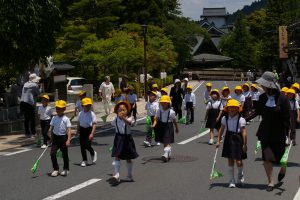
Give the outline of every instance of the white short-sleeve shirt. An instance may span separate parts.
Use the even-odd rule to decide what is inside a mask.
[[[90,111],[86,112],[82,111],[79,113],[78,122],[79,120],[79,125],[84,128],[87,128],[92,126],[92,125],[97,123],[96,116],[94,112],[92,111]]]
[[[128,97],[128,102],[131,104],[133,104],[137,102],[137,95],[133,93],[134,94],[128,94],[127,99]]]
[[[195,107],[196,103],[196,98],[194,93],[186,93],[184,98],[184,102],[186,103],[189,102],[193,102],[193,106]]]
[[[119,134],[125,134],[125,127],[126,127],[126,129],[127,133],[126,134],[130,134],[131,134],[131,130],[130,125],[126,125],[126,123],[121,119],[117,116],[116,116],[111,123],[111,125],[115,127],[115,131],[117,134],[119,129]],[[132,117],[128,117],[127,119],[130,123],[132,126],[134,123],[134,118]]]
[[[155,116],[157,111],[159,108],[159,103],[155,101],[154,102],[150,103],[152,102],[147,102],[147,104],[145,106],[145,110],[147,110],[147,115],[150,116]]]
[[[223,109],[226,105],[228,100],[232,98],[229,94],[227,97],[221,97],[224,99],[221,99],[221,100],[223,107]]]
[[[79,112],[83,111],[83,108],[81,104],[81,100],[77,100],[75,104],[75,106],[78,110]]]
[[[174,110],[172,109],[163,110],[161,107],[160,110],[159,108],[156,114],[156,118],[162,122],[166,123],[167,122],[172,122],[176,119],[176,115]],[[169,115],[169,120],[167,120],[168,118],[168,113]],[[169,113],[170,110],[170,115]]]
[[[209,92],[206,90],[203,95],[204,95],[204,99],[207,103],[210,99],[211,100],[210,92]]]
[[[51,126],[53,126],[53,133],[56,135],[66,135],[67,133],[67,129],[71,127],[71,123],[69,118],[67,116],[63,115],[62,117],[56,116],[53,117],[50,123]]]
[[[299,109],[299,102],[294,99],[292,101],[291,99],[289,100],[290,104],[291,110],[294,111]]]
[[[218,109],[223,110],[223,105],[220,100],[215,101],[213,100],[212,100],[208,102],[206,106],[206,110],[211,109]]]
[[[51,120],[51,118],[53,111],[51,107],[49,106],[43,107],[45,106],[40,106],[38,109],[38,113],[40,117],[40,120]]]
[[[254,101],[258,101],[259,100],[260,92],[258,91],[254,92],[251,92],[252,100]]]
[[[233,96],[233,100],[234,99],[238,101],[240,105],[245,102],[245,96],[242,94],[238,95],[234,94]]]
[[[157,95],[156,100],[156,102],[159,102],[161,97],[161,92],[160,91],[156,91]]]
[[[104,100],[109,100],[110,102],[112,94],[115,93],[115,90],[113,85],[110,81],[109,84],[106,84],[106,82],[104,82],[100,85],[99,92],[103,93],[102,94],[102,98],[106,99]]]
[[[237,121],[239,116],[237,115],[233,117],[228,116],[228,128],[226,125],[226,116],[223,116],[221,121],[222,125],[224,125],[226,129],[226,130],[234,132],[236,132],[237,126],[236,128],[237,124]],[[238,125],[238,132],[241,132],[241,128],[246,126],[246,120],[242,117],[240,117]]]

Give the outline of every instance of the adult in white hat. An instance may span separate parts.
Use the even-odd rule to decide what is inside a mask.
[[[24,117],[24,121],[25,135],[28,137],[35,137],[36,133],[35,124],[35,116],[36,102],[37,98],[40,94],[38,83],[39,82],[41,78],[34,73],[33,73],[29,75],[29,81],[24,84],[22,91],[20,106],[21,111],[23,111]]]
[[[181,81],[179,79],[175,79],[174,84],[174,85],[171,89],[170,94],[172,105],[176,114],[177,116],[178,114],[178,119],[181,119],[182,117],[182,107],[183,95],[184,97],[183,91],[181,87]]]
[[[262,151],[262,159],[264,162],[264,166],[268,180],[267,191],[272,191],[274,187],[273,172],[273,164],[279,164],[282,157],[285,151],[285,147],[286,133],[289,127],[290,121],[290,104],[288,98],[284,95],[280,93],[275,74],[269,71],[266,71],[261,78],[256,81],[256,83],[260,84],[264,90],[264,93],[260,95],[255,112],[249,119],[252,119],[258,115],[261,115],[262,119],[256,135],[257,135],[259,141],[261,141]],[[278,176],[278,180],[279,182],[284,178],[286,171],[285,167],[281,167]]]

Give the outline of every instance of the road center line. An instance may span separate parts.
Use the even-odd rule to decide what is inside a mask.
[[[208,130],[205,131],[197,135],[183,141],[177,144],[183,145],[188,143],[194,140],[202,137],[210,132],[209,128]]]
[[[101,181],[101,179],[91,179],[87,181],[72,187],[68,189],[62,191],[58,193],[45,198],[42,200],[54,200],[62,197],[74,192],[90,185],[95,183],[99,181]]]

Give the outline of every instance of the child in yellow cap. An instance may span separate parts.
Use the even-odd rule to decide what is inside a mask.
[[[251,90],[252,104],[253,102],[252,108],[252,112],[255,112],[257,108],[258,104],[259,97],[261,93],[258,91],[257,86],[256,84],[252,84],[251,86]],[[259,116],[259,121],[261,121],[261,116]]]
[[[187,91],[184,97],[184,106],[187,113],[186,125],[191,124],[194,122],[194,111],[196,104],[196,99],[195,95],[192,91],[192,87],[193,86],[189,85],[186,87],[186,91]]]
[[[130,115],[132,114],[134,118],[135,122],[135,126],[137,122],[136,119],[137,121],[137,101],[138,99],[136,94],[134,90],[134,87],[130,85],[128,88],[128,93],[127,97],[129,104],[130,102],[131,108]]]
[[[234,94],[233,94],[232,98],[238,101],[241,107],[243,108],[245,101],[245,96],[243,94],[243,90],[241,86],[236,86],[234,90]]]
[[[250,87],[248,83],[244,83],[242,86],[243,93],[242,93],[245,97],[245,102],[244,102],[242,114],[244,118],[246,118],[251,115],[250,114],[252,110],[252,98],[250,90]],[[249,122],[246,123],[249,124]]]
[[[87,163],[87,159],[86,150],[88,150],[91,156],[92,163],[95,164],[95,163],[97,159],[97,153],[91,146],[92,140],[93,140],[96,128],[96,124],[97,122],[95,113],[91,110],[92,104],[92,100],[89,98],[83,98],[81,104],[84,110],[80,112],[78,116],[77,131],[78,134],[79,132],[80,145],[81,149],[82,159],[81,167],[86,167]]]
[[[121,101],[125,101],[125,97],[122,95],[121,90],[122,89],[116,89],[114,96],[114,103],[116,104]]]
[[[242,110],[237,100],[232,99],[227,101],[228,102],[224,110],[229,115],[224,116],[221,121],[221,127],[219,131],[216,145],[217,149],[220,145],[220,142],[225,129],[226,129],[225,137],[223,146],[222,157],[228,158],[229,172],[229,187],[232,188],[236,187],[236,182],[234,176],[234,163],[236,163],[238,171],[238,175],[237,184],[243,184],[244,182],[243,164],[242,160],[247,159],[247,136],[245,127],[246,125],[246,120],[239,114]]]
[[[64,112],[66,109],[66,102],[63,100],[59,100],[55,102],[55,106],[57,114],[57,115],[53,117],[50,123],[52,136],[51,158],[52,163],[54,171],[50,174],[53,178],[59,175],[59,164],[58,166],[56,154],[58,149],[60,149],[62,153],[64,165],[63,166],[63,170],[60,174],[62,176],[66,176],[69,172],[69,165],[68,148],[69,144],[70,146],[71,132],[71,123],[69,118],[65,115],[64,116]]]
[[[156,134],[155,139],[156,141],[164,144],[164,153],[161,158],[162,158],[163,162],[168,162],[171,157],[171,144],[174,143],[174,125],[175,127],[175,131],[178,135],[179,132],[178,125],[176,121],[176,115],[174,110],[172,110],[170,106],[171,102],[170,97],[166,95],[165,95],[161,97],[160,102],[161,107],[160,107],[156,113],[152,127],[155,128],[155,132]]]
[[[294,146],[296,145],[296,130],[298,127],[298,123],[300,123],[300,109],[298,101],[296,101],[296,93],[294,89],[288,89],[286,93],[289,100],[291,109],[290,116],[290,125],[289,136],[287,136],[287,140],[286,141],[287,145],[290,144],[291,141]]]
[[[152,86],[154,93],[155,91],[157,95],[156,100],[158,103],[161,97],[161,92],[160,92],[157,84],[153,84]]]
[[[50,138],[48,135],[48,134],[50,127],[50,122],[53,114],[51,113],[53,112],[51,106],[48,105],[49,99],[50,99],[48,95],[42,95],[41,99],[42,103],[42,107],[41,105],[38,109],[38,113],[40,120],[41,128],[41,132],[43,136],[43,144],[41,147],[42,149],[46,148],[48,144],[46,143],[50,142]]]
[[[212,83],[206,83],[206,90],[203,95],[204,95],[204,101],[206,105],[211,99],[210,93],[212,88]]]
[[[77,117],[77,111],[78,113],[82,111],[83,111],[83,106],[82,108],[81,102],[83,98],[86,98],[86,91],[81,90],[78,95],[79,95],[79,99],[76,101],[75,105],[75,109],[74,116],[70,119],[72,120],[76,115]]]

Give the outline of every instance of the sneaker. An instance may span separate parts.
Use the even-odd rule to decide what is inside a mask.
[[[59,172],[55,170],[49,175],[52,177],[57,177],[59,174]]]
[[[120,183],[120,179],[119,176],[115,176],[117,175],[113,176],[112,176],[110,180],[110,184],[114,186],[118,185]]]
[[[134,181],[132,176],[128,176],[124,179],[122,179],[123,181],[128,182],[133,182]]]
[[[169,156],[168,152],[165,152],[162,156],[161,158],[163,162],[167,162],[169,160]]]
[[[81,166],[82,167],[86,167],[86,161],[82,161]]]
[[[232,179],[229,183],[229,188],[235,188],[236,187],[234,179],[233,181]]]
[[[41,147],[41,149],[43,149],[47,148],[47,145],[43,144]]]
[[[297,145],[295,140],[296,139],[292,140],[292,145],[295,146]]]
[[[94,151],[94,155],[92,156],[91,157],[93,165],[94,164],[96,163],[97,159],[97,153],[98,152]]]
[[[243,184],[245,180],[244,177],[243,173],[242,175],[238,175],[237,184]]]
[[[249,125],[250,123],[251,122],[246,122],[246,125]]]
[[[160,142],[156,142],[156,146],[160,146],[162,144]]]
[[[209,145],[213,145],[214,144],[214,140],[212,139],[210,139],[208,143]]]
[[[290,141],[288,137],[286,137],[286,142],[285,140],[286,145],[289,145],[290,143]]]
[[[68,170],[64,170],[59,174],[62,176],[66,176],[70,173],[69,172]]]
[[[151,147],[151,144],[147,141],[145,141],[143,142],[145,147]]]

